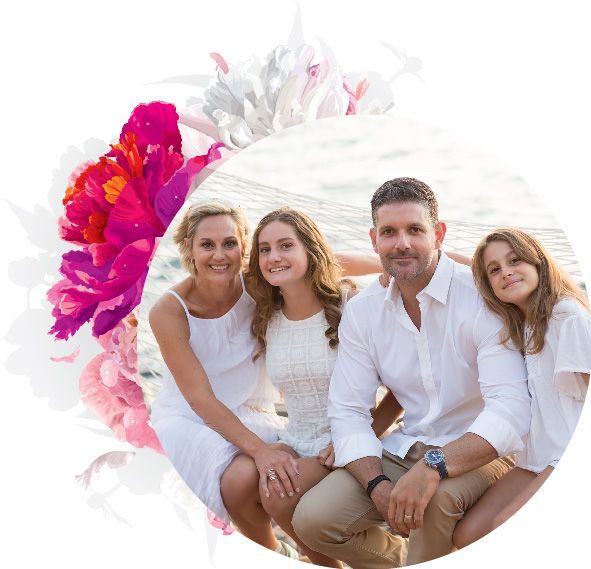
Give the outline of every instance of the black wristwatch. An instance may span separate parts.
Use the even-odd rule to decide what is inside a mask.
[[[377,485],[384,480],[391,481],[386,475],[382,474],[377,476],[368,482],[367,488],[366,491],[367,495],[371,498],[371,494]]]
[[[445,456],[443,450],[440,448],[434,448],[436,449],[431,449],[426,452],[423,459],[425,464],[429,467],[437,470],[442,480],[448,477],[448,473],[445,462]]]

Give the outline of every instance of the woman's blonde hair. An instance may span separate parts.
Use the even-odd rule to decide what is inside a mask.
[[[247,246],[249,230],[247,219],[242,209],[230,206],[221,202],[209,202],[202,204],[196,204],[189,207],[186,211],[174,234],[173,239],[179,250],[182,265],[192,276],[196,276],[196,269],[193,261],[192,248],[192,242],[200,222],[207,217],[222,215],[228,215],[233,219],[237,227],[241,248],[242,257],[244,262]]]
[[[308,268],[304,278],[311,283],[322,306],[329,326],[325,332],[330,347],[336,349],[338,342],[338,327],[341,317],[341,309],[343,298],[341,274],[342,270],[327,241],[311,218],[305,214],[287,207],[283,207],[268,214],[261,219],[254,232],[247,276],[251,293],[257,306],[252,326],[252,331],[257,341],[258,347],[253,359],[255,360],[266,351],[266,333],[268,325],[275,311],[281,309],[283,302],[279,287],[271,285],[263,276],[259,266],[259,237],[262,230],[270,223],[276,221],[288,224],[294,231],[298,240],[302,243],[307,253],[308,261]],[[353,282],[347,281],[351,288],[356,288]]]
[[[488,308],[501,317],[504,323],[504,330],[500,340],[505,345],[510,339],[522,353],[537,354],[543,349],[544,339],[554,306],[560,299],[569,297],[575,299],[589,310],[588,302],[583,292],[559,266],[540,242],[532,236],[518,229],[510,228],[498,228],[483,239],[477,247],[472,262],[473,275],[477,286]],[[491,286],[484,261],[484,254],[488,244],[501,240],[508,244],[520,260],[536,267],[539,280],[538,288],[530,294],[526,315],[522,313],[514,304],[504,302],[497,298]],[[526,339],[524,330],[526,322],[532,333]]]

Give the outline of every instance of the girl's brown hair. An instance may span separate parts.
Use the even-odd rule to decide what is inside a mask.
[[[488,308],[503,319],[504,327],[501,342],[506,345],[510,339],[522,353],[535,354],[540,352],[544,345],[544,338],[553,309],[556,303],[563,298],[574,298],[589,310],[588,302],[583,292],[560,267],[536,238],[518,229],[510,228],[499,228],[483,238],[477,247],[472,262],[473,275],[477,286]],[[484,262],[484,253],[488,245],[496,241],[505,241],[520,260],[536,267],[539,279],[538,287],[530,295],[526,314],[522,313],[516,305],[498,300],[491,287]],[[526,322],[532,333],[526,339],[524,330]]]
[[[279,287],[273,286],[263,277],[259,265],[259,234],[270,222],[277,221],[285,223],[292,227],[298,239],[306,249],[308,260],[308,268],[304,278],[310,282],[323,308],[329,326],[325,332],[330,347],[336,349],[338,342],[338,326],[340,321],[343,296],[341,289],[341,278],[342,270],[328,243],[313,220],[305,214],[287,207],[283,207],[268,214],[261,219],[253,234],[252,245],[247,276],[250,290],[257,306],[252,326],[252,331],[257,341],[258,348],[253,358],[254,361],[265,352],[267,327],[275,311],[281,309],[283,302]],[[351,289],[356,287],[351,281],[347,281]]]
[[[240,208],[232,207],[221,202],[210,202],[206,203],[193,205],[188,208],[182,218],[174,234],[173,239],[179,250],[182,265],[192,276],[196,276],[196,272],[192,254],[192,242],[200,222],[207,217],[222,215],[228,215],[233,219],[237,227],[241,248],[242,257],[245,258],[249,231],[248,222],[244,212]]]

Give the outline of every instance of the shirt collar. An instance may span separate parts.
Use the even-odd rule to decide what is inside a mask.
[[[442,250],[434,274],[427,286],[423,290],[419,292],[417,296],[428,295],[439,302],[445,305],[447,300],[454,270],[454,263]],[[386,291],[384,304],[392,310],[396,310],[397,301],[400,295],[400,291],[393,278],[392,278]]]

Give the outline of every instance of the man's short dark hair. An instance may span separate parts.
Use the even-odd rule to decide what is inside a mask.
[[[438,222],[438,204],[435,195],[429,186],[420,180],[412,178],[402,177],[390,180],[386,182],[376,190],[371,201],[371,210],[374,226],[377,227],[377,210],[382,206],[391,203],[413,202],[422,204],[427,210],[431,221],[434,227]]]

